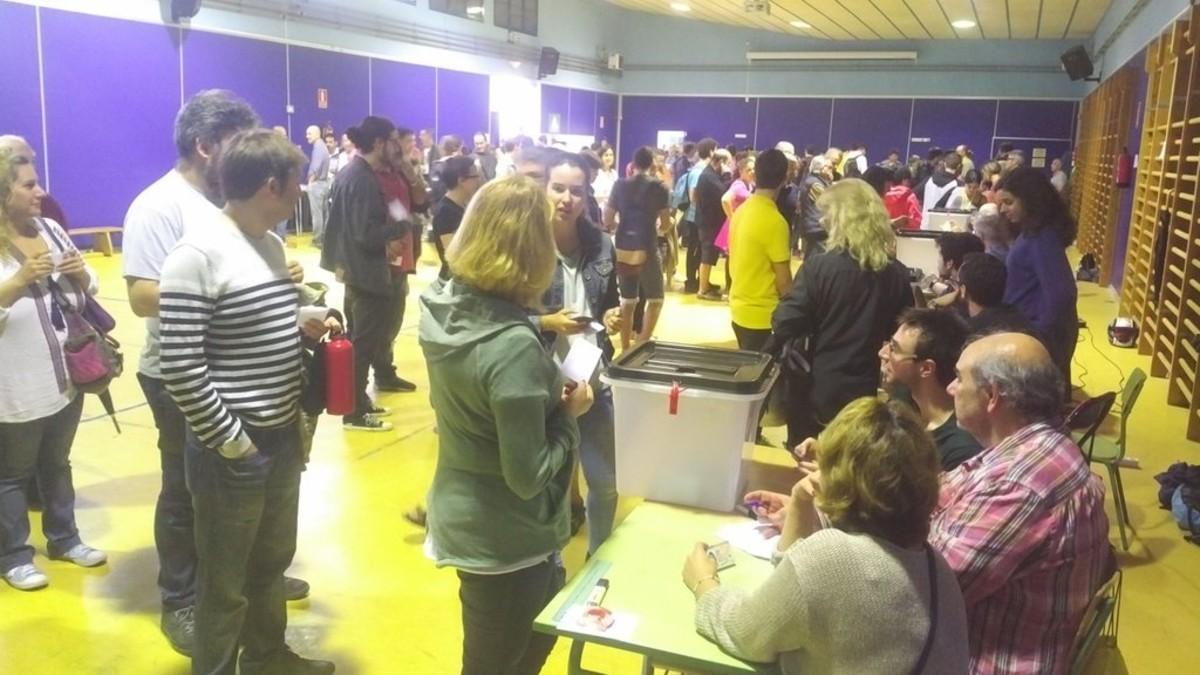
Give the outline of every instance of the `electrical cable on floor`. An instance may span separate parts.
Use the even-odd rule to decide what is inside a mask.
[[[1084,386],[1084,378],[1089,372],[1085,365],[1077,358],[1078,350],[1078,345],[1085,341],[1083,335],[1086,331],[1087,338],[1086,342],[1088,343],[1094,352],[1116,369],[1119,375],[1119,381],[1115,391],[1121,392],[1125,385],[1126,375],[1120,365],[1107,356],[1103,351],[1099,349],[1094,340],[1094,334],[1088,326],[1084,326],[1077,341],[1076,355],[1072,360],[1073,365],[1077,366],[1084,371],[1079,375],[1080,385],[1077,387],[1082,390]],[[1118,401],[1115,406],[1116,410],[1120,410],[1120,402]]]

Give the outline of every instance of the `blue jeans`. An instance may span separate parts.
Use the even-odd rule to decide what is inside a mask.
[[[155,544],[159,562],[158,584],[164,611],[173,611],[194,605],[197,559],[194,531],[194,515],[191,495],[187,488],[184,448],[187,425],[185,418],[168,393],[162,380],[138,373],[137,378],[150,409],[158,432],[158,448],[160,452],[161,485],[155,508],[154,528]]]
[[[196,592],[195,645],[192,656],[192,673],[208,675],[233,675],[240,645],[243,669],[260,666],[287,649],[284,636],[287,620],[283,578],[296,549],[298,498],[302,464],[298,424],[266,429],[244,427],[259,451],[253,456],[232,461],[203,446],[189,429],[185,448],[188,485],[193,496],[198,567]]]
[[[50,556],[62,555],[80,542],[74,515],[75,497],[69,455],[81,416],[83,398],[81,394],[59,411],[44,418],[21,423],[0,423],[0,573],[33,562],[34,550],[28,543],[30,527],[25,489],[30,477],[36,472],[44,503],[42,522]]]
[[[577,420],[580,433],[580,459],[585,480],[588,488],[586,500],[589,545],[588,550],[589,555],[595,552],[612,532],[618,500],[615,473],[614,409],[611,389],[605,388],[596,390],[594,404],[588,412]]]

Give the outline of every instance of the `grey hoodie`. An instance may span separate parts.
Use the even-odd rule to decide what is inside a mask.
[[[428,498],[428,527],[438,565],[480,572],[494,571],[545,557],[561,549],[569,538],[569,486],[580,436],[575,419],[565,411],[560,400],[564,380],[540,340],[522,307],[452,280],[433,284],[421,297],[420,341],[430,377],[430,394],[438,425],[439,445],[438,463]]]

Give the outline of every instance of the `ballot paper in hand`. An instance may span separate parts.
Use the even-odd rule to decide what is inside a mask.
[[[729,542],[734,547],[754,557],[766,560],[771,559],[777,547],[780,537],[780,532],[774,525],[747,519],[745,522],[724,526],[716,533],[719,538]]]
[[[568,380],[574,382],[590,382],[599,364],[603,351],[589,340],[579,339],[572,342],[569,352],[563,360],[561,366],[561,371]]]
[[[298,319],[298,325],[302,327],[309,321],[315,319],[319,321],[324,322],[329,312],[328,307],[314,306],[305,306],[299,308]]]

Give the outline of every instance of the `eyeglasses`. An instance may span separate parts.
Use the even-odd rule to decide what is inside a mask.
[[[919,355],[913,354],[904,354],[894,339],[890,339],[883,342],[882,348],[886,351],[893,360],[898,361],[912,360],[914,361],[923,359]]]

